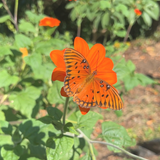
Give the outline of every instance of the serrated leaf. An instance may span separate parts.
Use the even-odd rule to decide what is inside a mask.
[[[31,86],[29,87],[27,87],[27,89],[23,91],[19,92],[17,92],[13,94],[10,95],[9,99],[11,102],[11,106],[15,107],[13,108],[19,111],[23,114],[28,117],[31,117],[33,110],[34,106],[36,105],[36,101],[35,101],[40,95],[41,91],[35,87]]]
[[[53,83],[53,84],[51,88],[49,89],[48,93],[47,98],[51,104],[62,103],[64,103],[65,99],[65,98],[60,95],[60,91],[62,86],[63,86],[63,83],[61,82],[56,81],[54,82]]]
[[[102,28],[105,29],[109,23],[110,19],[109,14],[107,11],[105,14],[103,14],[101,22]]]
[[[138,73],[134,75],[139,79],[137,80],[139,80],[141,85],[144,86],[146,85],[155,83],[156,82],[152,79],[142,74]]]
[[[41,14],[37,15],[34,13],[28,10],[25,12],[28,17],[29,20],[33,23],[38,23],[41,19],[45,17],[45,15]]]
[[[121,148],[123,147],[127,147],[135,145],[135,140],[132,140],[129,136],[127,132],[124,127],[117,124],[113,122],[109,121],[107,122],[103,122],[102,125],[102,132],[103,138],[107,141],[105,142],[111,143]],[[109,150],[116,152],[120,152],[119,150],[113,147],[107,146]]]
[[[125,37],[126,35],[126,31],[124,30],[120,31],[117,31],[116,35],[119,37]]]
[[[127,64],[127,68],[131,71],[129,72],[134,72],[136,67],[135,67],[134,63],[130,60],[128,60],[126,66]]]
[[[35,27],[32,25],[33,24],[24,20],[21,20],[19,26],[19,30],[22,32],[30,32],[35,33],[36,31]]]
[[[3,87],[8,86],[12,84],[16,84],[18,82],[19,78],[16,76],[12,76],[9,74],[8,74],[6,70],[2,70],[0,73],[0,88]]]
[[[151,17],[146,13],[148,12],[143,12],[142,17],[146,25],[150,27],[152,25],[152,21]]]
[[[5,122],[5,116],[4,112],[0,110],[0,120],[4,120]]]
[[[21,48],[27,47],[31,45],[32,44],[32,40],[28,37],[22,34],[16,34],[15,37],[15,41],[18,47]]]
[[[89,111],[86,115],[82,115],[80,111],[76,111],[78,112],[72,114],[68,119],[72,121],[73,119],[73,121],[77,121],[77,126],[80,128],[85,128],[85,130],[89,130],[93,128],[93,127],[100,118],[101,120],[103,116],[102,115],[95,112]]]
[[[12,133],[12,127],[9,123],[9,122],[1,120],[0,121],[0,134],[4,134],[11,135]]]
[[[75,7],[76,3],[75,2],[71,2],[67,4],[65,8],[67,9],[71,9]]]
[[[12,160],[10,159],[14,160],[18,160],[19,158],[19,156],[13,151],[15,150],[11,150],[5,149],[7,147],[2,147],[1,150],[1,155],[3,159],[8,160]]]
[[[11,19],[9,15],[5,15],[5,16],[0,17],[0,23],[3,23],[8,20],[12,20]]]
[[[159,16],[159,7],[157,3],[152,1],[149,2],[149,4],[148,2],[144,8],[146,13],[150,16],[155,20],[158,20]]]
[[[8,46],[0,46],[0,54],[1,52],[0,57],[2,57],[6,55],[13,55],[11,51]]]
[[[54,120],[60,120],[62,117],[62,113],[59,109],[52,107],[47,107],[47,111],[50,116],[53,117]]]
[[[48,136],[54,136],[60,134],[60,131],[57,131],[52,124],[45,124],[40,121],[32,119],[30,119],[25,121],[19,125],[19,129],[21,132],[24,138],[29,140],[32,144],[36,145],[41,144],[45,144],[45,143],[48,138]]]
[[[57,138],[49,138],[47,141],[47,145],[46,143],[47,149],[46,148],[47,155],[47,160],[58,160],[70,151],[74,143],[74,139],[70,137],[64,136],[63,137]]]
[[[111,8],[111,2],[105,0],[101,0],[100,3],[100,9],[103,10],[108,9],[106,8]]]
[[[136,76],[134,75],[129,75],[125,77],[124,76],[123,82],[124,80],[124,85],[126,90],[128,91],[132,89],[140,84],[140,82]]]

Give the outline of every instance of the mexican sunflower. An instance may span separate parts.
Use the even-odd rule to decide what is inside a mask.
[[[28,56],[28,52],[27,48],[21,48],[19,49],[22,54],[22,58],[25,58],[23,57]]]
[[[134,13],[135,12],[137,16],[139,16],[143,13],[138,9],[134,9]]]
[[[59,26],[61,22],[59,22],[61,21],[56,18],[48,17],[44,17],[44,18],[40,20],[39,26],[47,26],[52,27]]]
[[[101,79],[100,83],[104,81],[111,85],[115,84],[117,82],[117,78],[116,73],[112,70],[113,68],[113,63],[111,59],[105,57],[105,49],[103,45],[101,44],[95,44],[90,50],[86,41],[83,39],[79,37],[76,37],[74,41],[74,50],[70,49],[59,50],[55,50],[51,51],[50,56],[56,67],[53,71],[52,76],[52,81],[58,80],[62,82],[64,82],[65,78],[65,76],[67,80],[66,65],[64,59],[65,58],[64,56],[67,51],[70,50],[74,51],[78,53],[84,57],[87,61],[89,65],[91,73],[92,73],[96,72],[97,73],[93,76],[97,78],[97,79]],[[89,108],[81,107],[81,105],[79,105],[79,108],[82,114],[84,115],[91,109]],[[61,95],[67,97],[72,95],[69,94],[67,95],[64,89],[64,87],[62,87],[61,90]],[[106,107],[101,106],[97,106],[103,109],[106,109]],[[70,60],[66,63],[71,63]],[[72,62],[75,63],[75,67],[76,67],[76,62]],[[83,62],[84,63],[85,63],[84,59]],[[79,66],[77,66],[77,67],[81,67]],[[84,68],[86,68],[85,65]],[[79,74],[80,76],[82,75],[80,74]]]

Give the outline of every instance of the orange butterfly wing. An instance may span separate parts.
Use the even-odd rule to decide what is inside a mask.
[[[119,110],[123,108],[123,103],[119,95],[117,90],[111,85],[110,85],[106,82],[98,78],[94,78],[94,99],[96,103],[99,107],[108,108],[116,110]]]
[[[88,83],[86,83],[87,76],[91,75],[91,70],[89,64],[85,58],[80,53],[73,49],[66,49],[66,50],[64,54],[64,58],[66,65],[66,72],[67,76],[65,78],[64,85],[64,89],[68,96],[73,96],[73,100],[79,105],[82,107],[88,108],[96,106],[99,106],[105,108],[110,108],[116,110],[122,109],[123,107],[123,103],[117,91],[114,87],[110,85],[106,82],[100,79],[95,77]]]

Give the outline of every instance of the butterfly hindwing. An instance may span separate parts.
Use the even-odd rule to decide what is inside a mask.
[[[123,103],[119,95],[117,90],[112,86],[108,84],[108,83],[100,79],[96,78],[94,78],[94,98],[97,105],[98,106],[105,108],[109,108],[115,110],[119,110],[123,108]]]

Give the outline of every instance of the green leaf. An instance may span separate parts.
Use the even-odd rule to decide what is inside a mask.
[[[150,3],[147,3],[144,9],[146,13],[150,16],[155,20],[158,20],[159,16],[159,7],[157,3],[152,1],[148,2]]]
[[[109,121],[107,122],[103,122],[102,125],[102,132],[103,138],[104,138],[106,142],[111,143],[121,148],[124,147],[129,147],[135,145],[135,140],[132,140],[129,136],[127,132],[124,127],[117,124],[113,122]],[[108,149],[115,152],[121,152],[118,149],[108,146],[107,147]]]
[[[92,158],[90,154],[87,154],[85,155],[78,160],[92,160]]]
[[[5,135],[0,134],[0,147],[6,145],[13,145],[12,138],[10,135],[3,134]]]
[[[126,65],[128,65],[126,67],[128,68],[130,72],[134,72],[136,67],[135,67],[134,63],[130,60],[128,60]]]
[[[54,107],[47,107],[47,111],[50,116],[53,117],[54,120],[60,120],[61,119],[63,114],[62,113],[60,110]]]
[[[0,3],[0,9],[3,5],[3,3]]]
[[[9,74],[8,74],[6,70],[2,70],[0,73],[0,88],[3,87],[8,86],[12,84],[16,84],[18,82],[19,78],[16,76],[12,76]]]
[[[20,92],[16,92],[16,93],[10,95],[9,99],[11,102],[11,104],[14,108],[15,109],[19,111],[23,114],[28,117],[31,117],[33,110],[34,106],[35,108],[36,102],[35,100],[40,96],[41,92],[40,90],[35,87],[31,86],[29,87],[25,90]]]
[[[39,23],[40,20],[46,16],[42,14],[37,15],[34,13],[28,10],[25,12],[28,17],[28,18],[31,22],[35,24],[35,23]]]
[[[136,15],[133,9],[131,9],[130,8],[129,13],[127,17],[129,24],[133,24],[135,20],[136,16]]]
[[[3,159],[8,160],[12,160],[10,159],[14,160],[18,160],[19,158],[19,156],[13,151],[15,150],[10,150],[5,148],[7,147],[2,147],[1,150],[1,155]]]
[[[77,121],[77,126],[80,128],[85,128],[85,130],[88,130],[93,128],[96,123],[100,118],[101,120],[103,116],[102,115],[95,112],[89,111],[86,115],[82,115],[80,111],[77,112],[72,114],[68,119],[69,120],[73,121]]]
[[[8,48],[10,47],[4,46],[0,46],[0,54],[1,52],[0,57],[2,57],[6,55],[13,55],[10,49]]]
[[[75,7],[76,3],[74,2],[69,2],[66,6],[65,8],[67,9],[71,9]]]
[[[136,73],[135,75],[140,82],[141,85],[144,86],[148,85],[149,84],[153,84],[156,82],[154,80],[142,74]]]
[[[118,110],[114,111],[117,117],[121,117],[123,114],[122,110]]]
[[[32,25],[33,24],[24,20],[21,20],[19,26],[19,30],[22,32],[30,32],[35,33],[36,31],[35,27]]]
[[[5,116],[4,112],[0,110],[0,120],[4,120],[5,122]]]
[[[12,127],[9,123],[9,122],[1,120],[0,121],[0,134],[4,134],[11,135],[12,133]]]
[[[0,23],[3,23],[8,20],[12,20],[11,19],[9,15],[5,15],[5,16],[0,17]]]
[[[23,135],[24,138],[29,140],[32,144],[37,145],[42,144],[44,145],[48,138],[48,136],[55,136],[60,134],[60,131],[57,131],[52,124],[45,124],[40,121],[33,119],[29,119],[25,121],[19,125],[19,129]]]
[[[149,16],[147,12],[143,12],[142,17],[146,25],[150,27],[152,24],[152,20],[150,16]]]
[[[62,103],[64,103],[65,99],[65,97],[62,97],[60,94],[61,87],[63,86],[63,83],[58,81],[54,81],[56,82],[53,82],[53,84],[51,88],[49,89],[48,93],[47,98],[51,104]]]
[[[93,22],[93,27],[94,29],[98,29],[99,24],[101,19],[101,13],[97,14],[97,15]]]
[[[102,17],[101,24],[103,29],[106,29],[109,23],[110,19],[109,13],[107,11],[105,14],[104,13]]]
[[[128,91],[132,89],[140,84],[140,82],[136,76],[134,75],[129,75],[125,77],[124,76],[123,82],[124,80],[124,85],[126,90]]]
[[[125,37],[126,35],[126,30],[121,30],[123,31],[117,31],[116,35],[119,37]]]
[[[63,137],[55,138],[49,138],[47,141],[47,145],[46,143],[47,149],[46,148],[47,153],[47,160],[59,160],[61,158],[70,151],[74,143],[74,139],[70,137],[64,136]]]
[[[21,48],[27,47],[31,45],[32,44],[32,40],[28,37],[22,34],[16,34],[15,37],[15,41],[18,47]]]
[[[110,2],[105,0],[101,0],[100,3],[100,9],[103,10],[108,9],[106,8],[111,8],[111,3]]]
[[[120,4],[118,4],[115,9],[116,9],[117,12],[122,12],[123,15],[127,17],[129,13],[128,8],[127,9],[126,5]]]

